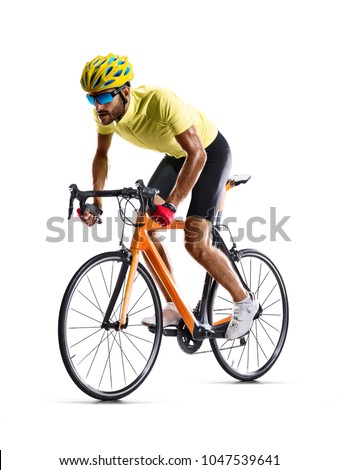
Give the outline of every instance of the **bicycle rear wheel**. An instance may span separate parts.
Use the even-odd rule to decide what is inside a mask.
[[[275,363],[281,352],[286,338],[289,318],[287,293],[281,275],[271,260],[259,251],[251,249],[246,249],[239,252],[239,259],[236,263],[238,270],[246,284],[259,300],[263,311],[260,317],[255,319],[249,333],[241,339],[230,340],[222,339],[214,339],[210,340],[212,350],[221,367],[234,378],[244,381],[255,380],[267,372]],[[230,295],[224,288],[214,281],[212,285],[208,302],[209,323],[213,324],[223,316],[231,313],[233,301]]]
[[[128,320],[127,327],[118,331],[114,328],[106,329],[102,328],[102,321],[115,286],[120,270],[130,264],[128,257],[121,252],[100,254],[89,260],[78,270],[67,287],[60,309],[58,333],[60,350],[64,364],[71,378],[82,391],[96,399],[107,400],[117,400],[133,392],[146,378],[154,365],[160,347],[162,335],[162,311],[158,292],[148,271],[139,263],[134,282],[127,314]],[[111,323],[119,321],[121,312],[127,273],[110,319]],[[141,323],[142,317],[155,315],[155,326],[151,331]]]

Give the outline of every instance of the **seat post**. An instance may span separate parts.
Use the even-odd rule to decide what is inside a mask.
[[[216,226],[220,224],[223,211],[224,204],[226,192],[226,188],[225,186],[223,193],[218,209],[217,214],[214,220],[214,225],[216,225]]]

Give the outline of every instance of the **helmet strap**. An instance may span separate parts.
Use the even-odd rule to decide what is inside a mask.
[[[118,92],[118,93],[122,100],[124,105],[124,107],[127,103],[128,102],[124,96],[121,90]]]
[[[123,111],[119,117],[118,117],[116,121],[118,121],[122,118],[125,113],[125,107],[128,102],[128,101],[124,96],[120,90],[119,93],[118,93],[123,103]]]

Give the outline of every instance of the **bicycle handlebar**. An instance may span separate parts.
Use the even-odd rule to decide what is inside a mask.
[[[155,211],[156,207],[154,203],[154,196],[159,193],[158,189],[146,187],[142,179],[136,181],[136,188],[131,187],[114,190],[83,191],[79,190],[76,184],[69,185],[70,195],[68,218],[69,220],[72,216],[74,199],[79,200],[81,211],[87,211],[98,217],[98,223],[103,223],[100,217],[102,214],[102,210],[94,204],[86,204],[86,200],[90,197],[118,197],[120,196],[138,199],[141,205],[140,209],[142,214],[144,214],[148,207],[152,213]]]

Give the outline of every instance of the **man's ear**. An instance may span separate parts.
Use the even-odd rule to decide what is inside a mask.
[[[128,86],[125,87],[125,88],[120,91],[122,92],[124,97],[129,101],[130,96],[131,92],[131,88]]]

